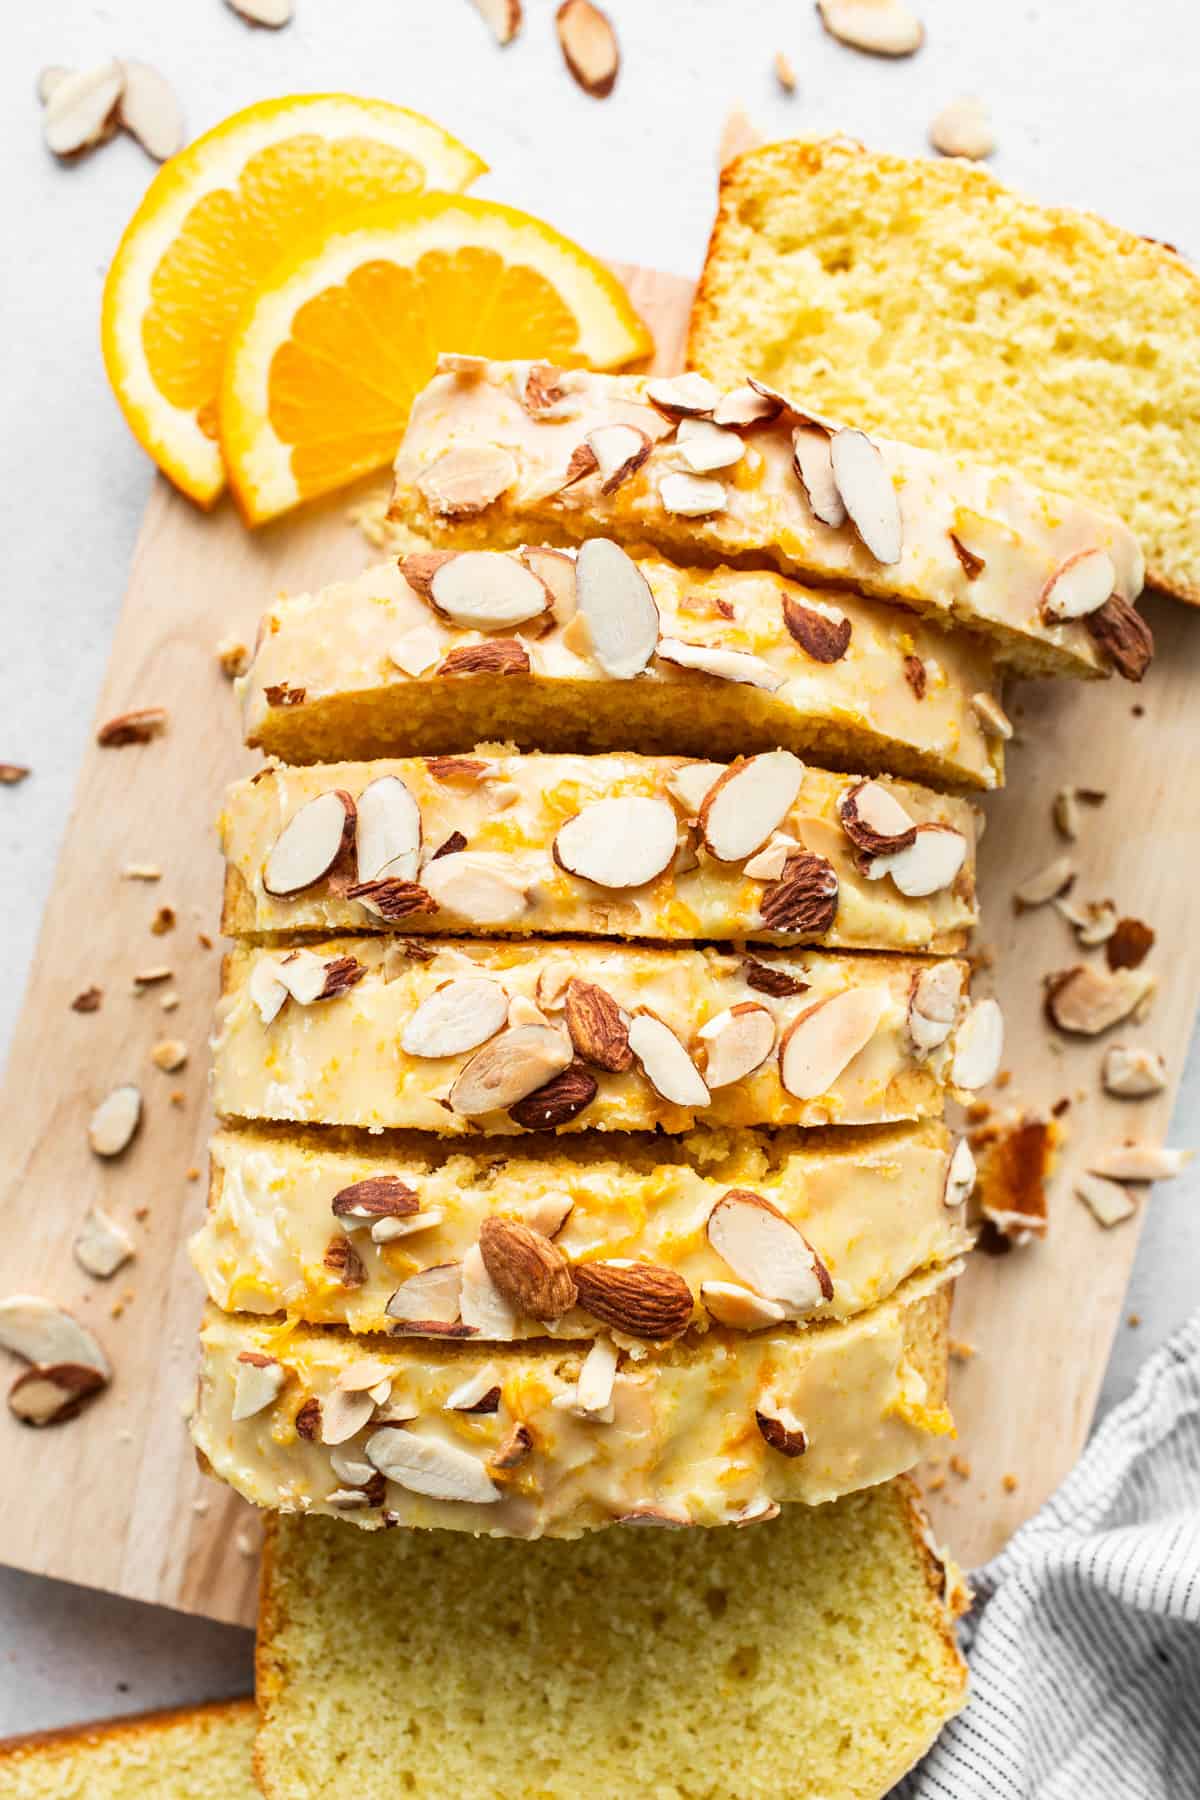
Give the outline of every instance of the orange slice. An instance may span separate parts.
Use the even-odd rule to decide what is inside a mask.
[[[235,495],[246,519],[255,524],[391,462],[402,436],[412,398],[433,374],[439,351],[612,368],[649,354],[653,341],[616,276],[572,242],[535,218],[499,204],[456,196],[427,194],[331,227],[288,264],[274,270],[247,305],[230,340],[219,409],[220,438]]]
[[[487,166],[453,137],[419,114],[379,101],[332,93],[266,101],[235,114],[163,165],[122,238],[106,281],[102,312],[102,347],[109,378],[133,433],[171,480],[205,507],[215,502],[226,481],[217,439],[217,398],[228,335],[244,303],[275,264],[327,223],[369,205],[432,188],[461,189]]]

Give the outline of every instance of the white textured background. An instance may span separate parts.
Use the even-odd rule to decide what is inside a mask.
[[[1122,224],[1200,254],[1200,192],[1196,178],[1196,71],[1200,64],[1200,10],[1193,0],[1008,0],[914,0],[929,27],[925,51],[898,65],[856,55],[823,36],[809,0],[608,0],[626,55],[615,95],[592,103],[566,76],[553,31],[553,0],[525,0],[526,31],[501,53],[466,0],[299,0],[296,23],[282,34],[250,31],[218,0],[9,0],[0,13],[0,216],[4,435],[0,450],[0,576],[5,624],[0,676],[0,759],[32,764],[33,779],[0,795],[0,1041],[7,1044],[36,939],[150,476],[107,391],[97,345],[98,300],[106,262],[153,169],[134,142],[121,138],[69,169],[43,151],[33,80],[45,63],[84,66],[118,53],[155,63],[179,89],[193,136],[250,101],[290,91],[347,88],[426,110],[487,157],[494,171],[477,190],[541,214],[598,253],[691,274],[699,268],[713,206],[715,146],[726,111],[739,100],[767,135],[845,131],[881,148],[921,153],[929,120],[948,99],[978,92],[991,106],[999,140],[995,171],[1039,197],[1098,209]],[[0,1733],[244,1690],[251,1684],[249,1634],[0,1569]],[[1155,1196],[1128,1303],[1144,1323],[1119,1335],[1104,1402],[1126,1392],[1139,1359],[1192,1308],[1200,1247],[1200,1171]],[[1194,1052],[1180,1103],[1174,1141],[1195,1141],[1200,1062]],[[770,63],[782,47],[798,72],[799,91],[789,99],[776,88]],[[77,1529],[87,1532],[87,1495],[78,1496]],[[29,1505],[40,1503],[32,1456]]]

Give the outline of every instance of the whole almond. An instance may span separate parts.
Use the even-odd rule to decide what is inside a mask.
[[[693,1313],[693,1298],[687,1283],[677,1273],[658,1265],[647,1263],[592,1262],[575,1265],[574,1274],[579,1304],[591,1315],[612,1328],[657,1342],[675,1337],[687,1328]]]
[[[803,851],[789,853],[782,876],[765,887],[760,905],[762,923],[770,929],[784,933],[818,937],[831,929],[838,910],[839,885],[836,872],[826,859]]]
[[[566,1257],[547,1237],[521,1222],[489,1215],[480,1227],[479,1246],[484,1265],[495,1286],[516,1309],[537,1320],[555,1320],[569,1310],[576,1302],[576,1286]]]
[[[633,1057],[629,1045],[628,1027],[622,1018],[620,1009],[613,997],[597,985],[574,977],[569,983],[564,998],[564,1018],[575,1050],[582,1059],[603,1070],[614,1073],[626,1072],[632,1065]]]
[[[596,1097],[598,1085],[595,1079],[580,1061],[574,1061],[565,1069],[507,1109],[509,1118],[524,1130],[537,1131],[557,1130],[570,1122],[589,1106]]]
[[[487,641],[462,646],[451,651],[436,671],[437,676],[458,676],[472,674],[495,674],[500,675],[529,674],[531,665],[527,649],[515,639],[494,638]]]

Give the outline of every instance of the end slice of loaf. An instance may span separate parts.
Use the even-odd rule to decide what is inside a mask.
[[[1200,277],[1172,248],[1073,209],[1044,206],[1009,189],[984,169],[959,159],[905,159],[838,139],[774,143],[743,156],[723,172],[718,215],[691,323],[688,359],[718,381],[735,381],[747,369],[865,425],[939,452],[945,447],[1008,465],[1033,481],[1080,497],[1124,519],[1144,545],[1150,584],[1200,604],[1200,538],[1193,499],[1200,481],[1196,373],[1200,358]]]
[[[577,1543],[503,1544],[441,1534],[394,1533],[368,1540],[323,1519],[280,1517],[268,1531],[258,1643],[259,1770],[267,1800],[323,1800],[335,1791],[384,1800],[398,1790],[478,1800],[533,1792],[547,1800],[577,1800],[578,1795],[687,1795],[699,1800],[879,1800],[966,1701],[968,1677],[953,1634],[965,1591],[953,1565],[936,1550],[911,1486],[903,1480],[747,1530],[716,1533],[612,1532]]]
[[[247,1699],[190,1708],[171,1709],[0,1741],[0,1797],[4,1800],[165,1800],[257,1800],[260,1791],[252,1773],[253,1746],[258,1716],[254,1701]]]

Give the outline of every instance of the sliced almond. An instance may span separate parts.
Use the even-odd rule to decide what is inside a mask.
[[[864,871],[869,879],[878,880],[890,875],[899,892],[908,897],[924,897],[952,886],[966,861],[967,841],[964,834],[951,827],[938,824],[922,824],[917,827],[914,839],[909,847],[898,852],[872,858]]]
[[[363,1458],[339,1447],[333,1447],[330,1456],[330,1465],[337,1479],[350,1489],[365,1489],[374,1479],[378,1479],[378,1472]]]
[[[925,1056],[946,1042],[957,1020],[961,1004],[963,983],[961,967],[949,960],[932,963],[923,968],[914,979],[910,995],[908,1019],[909,1036],[918,1055]]]
[[[1100,547],[1078,552],[1065,560],[1053,573],[1043,588],[1040,601],[1042,615],[1049,622],[1062,622],[1080,618],[1097,610],[1112,596],[1116,583],[1116,572],[1111,555]]]
[[[507,1109],[537,1090],[572,1064],[573,1050],[568,1035],[552,1027],[531,1025],[505,1029],[476,1052],[459,1074],[449,1093],[450,1107],[462,1117],[473,1117]]]
[[[813,661],[826,665],[840,661],[847,651],[852,637],[852,622],[840,609],[828,603],[817,605],[811,602],[803,603],[790,594],[785,593],[781,602],[784,623],[790,635]]]
[[[954,1055],[951,1071],[951,1081],[956,1087],[973,1092],[990,1084],[998,1074],[1003,1051],[1004,1035],[1003,1015],[995,999],[985,998],[971,1004],[956,1033]]]
[[[294,8],[294,0],[226,0],[226,4],[247,23],[272,29],[279,29],[291,22]]]
[[[637,427],[620,422],[598,427],[588,433],[585,440],[594,455],[596,472],[600,478],[602,494],[608,495],[614,492],[641,467],[652,451],[652,439]]]
[[[468,1452],[435,1438],[422,1436],[411,1430],[402,1427],[375,1431],[364,1445],[366,1457],[385,1478],[408,1490],[437,1499],[489,1505],[501,1498],[501,1491],[492,1483],[482,1462]]]
[[[789,1458],[794,1458],[804,1454],[809,1444],[804,1427],[791,1409],[779,1405],[773,1401],[765,1399],[755,1411],[756,1423],[762,1436],[770,1448]]]
[[[768,1299],[739,1284],[723,1281],[706,1281],[701,1284],[700,1295],[703,1305],[717,1323],[733,1329],[755,1331],[783,1321],[787,1316],[786,1308],[776,1302]]]
[[[682,1529],[691,1526],[692,1518],[681,1508],[671,1508],[647,1505],[639,1505],[617,1516],[614,1521],[617,1525],[666,1529]]]
[[[135,1247],[126,1233],[98,1206],[92,1205],[88,1210],[73,1243],[73,1252],[76,1260],[87,1273],[99,1279],[109,1279],[135,1255]]]
[[[705,1107],[712,1101],[709,1089],[680,1039],[664,1022],[651,1013],[643,1012],[633,1017],[629,1029],[629,1045],[650,1084],[661,1098],[671,1104],[691,1108]]]
[[[574,1207],[574,1201],[570,1196],[546,1194],[527,1203],[522,1212],[523,1223],[553,1241],[562,1231]]]
[[[1080,802],[1094,806],[1102,804],[1107,796],[1100,790],[1065,787],[1056,792],[1052,805],[1052,814],[1055,825],[1060,834],[1069,841],[1075,841],[1080,833],[1081,821]]]
[[[996,698],[985,691],[978,691],[971,695],[971,708],[985,737],[998,741],[1010,741],[1015,733],[1012,723]]]
[[[422,836],[420,808],[404,781],[394,775],[377,778],[363,789],[357,803],[356,846],[357,880],[361,884],[386,878],[414,882],[418,873]]]
[[[429,585],[429,595],[436,610],[457,627],[485,631],[504,631],[542,615],[548,610],[549,594],[537,575],[520,560],[501,552],[469,551],[447,557],[433,572]]]
[[[857,848],[869,856],[893,855],[910,847],[916,839],[916,823],[885,784],[875,779],[856,783],[844,791],[838,802],[839,819],[843,830]]]
[[[58,156],[67,157],[91,147],[112,135],[125,82],[123,65],[115,59],[87,70],[68,72],[54,83],[45,104],[43,130],[47,146]]]
[[[633,1056],[629,1041],[629,1022],[615,999],[596,984],[572,977],[564,993],[564,1020],[576,1053],[585,1061],[610,1073],[623,1073],[632,1066]]]
[[[1068,890],[1074,881],[1076,870],[1073,860],[1066,856],[1059,856],[1027,878],[1014,891],[1014,898],[1020,908],[1032,908],[1048,902]]]
[[[527,547],[521,551],[521,558],[544,585],[550,597],[550,607],[555,623],[561,627],[567,625],[575,615],[577,609],[576,570],[575,557],[563,551],[546,547]]]
[[[40,70],[36,82],[36,92],[40,103],[45,107],[56,87],[60,85],[63,79],[73,72],[65,65],[47,65]]]
[[[187,1043],[180,1039],[162,1039],[155,1043],[150,1052],[150,1058],[156,1067],[165,1072],[176,1072],[186,1065],[189,1053]]]
[[[791,94],[796,91],[797,81],[795,70],[790,60],[782,50],[776,52],[773,61],[773,68],[778,84],[785,93]]]
[[[620,67],[620,55],[616,35],[606,14],[590,0],[563,0],[556,13],[556,27],[563,56],[572,75],[580,87],[593,98],[607,98],[615,85]]]
[[[379,1358],[364,1357],[357,1359],[342,1369],[337,1378],[336,1386],[339,1390],[349,1393],[372,1391],[382,1383],[389,1383],[393,1372],[392,1365]],[[341,1479],[350,1479],[346,1475]]]
[[[724,484],[716,479],[672,470],[662,475],[658,485],[659,498],[665,511],[682,517],[699,518],[719,513],[726,509],[727,495]]]
[[[766,1198],[752,1190],[736,1189],[728,1191],[712,1209],[706,1227],[709,1244],[735,1274],[767,1299],[775,1301],[793,1317],[806,1315],[832,1298],[833,1284],[827,1267],[803,1234]]]
[[[714,762],[699,761],[684,764],[669,775],[666,781],[667,790],[683,808],[686,816],[691,819],[697,818],[705,798],[716,781],[724,775],[728,765]]]
[[[719,861],[729,863],[741,861],[761,847],[785,819],[795,803],[806,769],[798,757],[786,750],[774,750],[732,764],[709,790],[699,812],[699,824],[707,849]]]
[[[1125,1098],[1142,1098],[1162,1091],[1166,1085],[1166,1066],[1162,1055],[1145,1047],[1113,1045],[1106,1050],[1102,1065],[1102,1082],[1106,1093]]]
[[[443,1410],[482,1415],[489,1415],[498,1411],[502,1387],[494,1380],[495,1368],[485,1366],[454,1388],[442,1404]]]
[[[1109,1228],[1132,1216],[1137,1210],[1136,1202],[1128,1190],[1117,1182],[1088,1172],[1079,1172],[1074,1179],[1074,1191],[1077,1197],[1086,1204],[1100,1225]]]
[[[782,409],[783,403],[781,398],[747,383],[728,391],[719,398],[711,413],[713,423],[721,427],[744,428],[774,419]]]
[[[37,1427],[63,1423],[75,1417],[82,1409],[106,1384],[104,1379],[92,1366],[69,1364],[38,1365],[21,1373],[12,1384],[7,1398],[10,1410],[22,1423]]]
[[[354,839],[357,808],[352,797],[342,790],[329,790],[303,805],[283,829],[265,860],[262,876],[264,890],[270,895],[284,897],[305,891],[327,876],[342,853]]]
[[[693,474],[705,474],[735,465],[744,456],[745,444],[736,432],[721,427],[707,419],[686,418],[680,421],[675,438],[681,460]]]
[[[781,1509],[778,1503],[767,1499],[749,1501],[735,1513],[731,1514],[728,1521],[736,1530],[756,1523],[771,1521],[779,1516]]]
[[[677,824],[675,811],[665,799],[640,795],[620,795],[587,804],[558,830],[552,845],[556,863],[571,874],[608,889],[619,890],[643,887],[668,870],[676,854]]]
[[[707,378],[697,373],[690,372],[681,375],[653,378],[647,382],[646,397],[661,411],[673,418],[709,418],[721,400],[720,390]]]
[[[501,1441],[488,1466],[491,1472],[507,1472],[522,1465],[528,1458],[533,1448],[533,1436],[529,1428],[522,1421],[516,1421]]]
[[[818,10],[823,25],[832,36],[848,46],[873,54],[901,58],[915,53],[924,43],[924,26],[902,0],[817,0]]]
[[[473,0],[473,4],[492,32],[498,44],[504,47],[514,39],[521,27],[523,11],[522,0]]]
[[[422,875],[422,887],[440,910],[478,927],[511,923],[528,911],[528,884],[504,853],[461,851],[443,855],[426,865]]]
[[[832,467],[839,494],[863,544],[877,561],[886,565],[899,563],[902,549],[902,521],[896,492],[879,449],[866,434],[854,428],[841,428],[833,434],[830,444]]]
[[[445,1215],[442,1208],[432,1207],[409,1216],[387,1216],[376,1219],[370,1226],[371,1239],[377,1244],[384,1245],[396,1239],[435,1228],[443,1223]]]
[[[979,98],[964,97],[951,102],[936,115],[929,127],[929,142],[942,155],[978,160],[987,159],[996,149],[996,140],[987,109]]]
[[[140,1126],[142,1114],[142,1099],[140,1091],[134,1084],[124,1084],[111,1091],[92,1113],[88,1128],[88,1141],[95,1154],[106,1158],[120,1155],[132,1141]]]
[[[659,659],[679,667],[773,692],[783,685],[785,677],[764,660],[752,653],[693,643],[665,636],[658,643],[657,652]]]
[[[1175,1178],[1191,1161],[1196,1153],[1188,1149],[1175,1149],[1144,1143],[1131,1142],[1112,1146],[1089,1163],[1091,1173],[1120,1181],[1154,1182]]]
[[[421,1003],[405,1024],[401,1037],[401,1045],[406,1054],[424,1058],[438,1058],[459,1055],[476,1048],[500,1031],[506,1023],[509,997],[498,983],[488,978],[466,976],[447,981]]]
[[[419,677],[440,660],[444,646],[443,639],[435,628],[429,625],[419,625],[409,630],[393,643],[388,653],[391,661],[403,673],[413,678]]]
[[[834,472],[829,434],[818,427],[806,424],[795,427],[792,438],[793,468],[804,489],[811,511],[819,521],[834,529],[845,525],[848,515]]]
[[[456,1261],[424,1269],[400,1284],[387,1301],[385,1311],[389,1318],[404,1322],[452,1324],[459,1318],[462,1281],[462,1265]]]
[[[341,1388],[334,1388],[325,1398],[322,1410],[321,1427],[321,1440],[325,1445],[335,1446],[343,1444],[353,1437],[369,1422],[375,1411],[375,1402],[369,1392],[349,1392]]]
[[[531,999],[524,995],[518,994],[510,1000],[507,1010],[506,1023],[511,1026],[526,1025],[549,1025],[551,1021]]]
[[[271,963],[272,973],[277,980],[283,983],[288,993],[298,1004],[306,1006],[342,994],[366,972],[354,957],[326,959],[302,947]]]
[[[959,1139],[949,1160],[943,1197],[945,1206],[956,1209],[968,1200],[975,1187],[977,1176],[976,1162],[968,1140],[964,1137]]]
[[[1073,1035],[1094,1036],[1106,1031],[1141,1008],[1154,991],[1157,982],[1152,975],[1129,969],[1111,970],[1087,963],[1048,977],[1046,1004],[1050,1019],[1060,1030]]]
[[[497,447],[481,446],[461,446],[443,451],[418,477],[416,486],[432,512],[442,517],[469,517],[483,512],[517,481],[518,466],[510,452]]]
[[[572,1399],[572,1409],[587,1418],[611,1420],[613,1391],[618,1364],[618,1349],[612,1339],[601,1336],[593,1341],[582,1364]]]
[[[460,1301],[462,1322],[477,1335],[492,1341],[511,1341],[516,1337],[519,1323],[517,1309],[493,1278],[478,1243],[470,1247],[463,1259]]]
[[[613,1260],[575,1264],[573,1272],[578,1292],[578,1303],[588,1314],[614,1329],[652,1341],[664,1341],[679,1335],[691,1321],[694,1301],[688,1285],[678,1273],[656,1264]]]
[[[785,1091],[799,1100],[813,1100],[827,1093],[857,1055],[866,1047],[877,1030],[887,1006],[887,995],[878,987],[851,988],[821,1001],[800,1013],[784,1033],[780,1048],[780,1078]]]
[[[576,561],[576,583],[579,611],[587,627],[591,652],[606,674],[615,679],[631,678],[645,670],[658,642],[660,624],[658,609],[649,586],[636,563],[616,544],[605,538],[591,538],[580,547]]]
[[[257,960],[251,971],[247,986],[249,998],[257,1010],[264,1026],[270,1024],[277,1015],[289,997],[288,987],[279,975],[277,963],[271,958],[265,957]]]
[[[18,1294],[0,1301],[0,1347],[36,1365],[77,1364],[94,1369],[106,1380],[111,1379],[111,1369],[107,1356],[92,1333],[68,1312],[42,1297]]]
[[[183,146],[185,131],[182,110],[174,90],[160,72],[140,60],[124,59],[124,85],[117,105],[117,119],[120,126],[136,139],[153,159],[161,162],[177,153]]]
[[[747,859],[743,865],[743,873],[748,877],[766,882],[776,882],[784,875],[790,855],[801,848],[797,840],[788,834],[776,831],[759,852]]]
[[[774,1049],[776,1037],[776,1022],[769,1009],[756,1002],[744,1002],[724,1010],[707,1021],[697,1034],[706,1046],[704,1080],[710,1090],[727,1086],[744,1078],[763,1065]]]
[[[536,1320],[556,1320],[576,1304],[576,1288],[567,1259],[548,1238],[520,1221],[493,1215],[482,1220],[479,1237],[479,1249],[488,1274],[505,1299],[520,1312]]]

